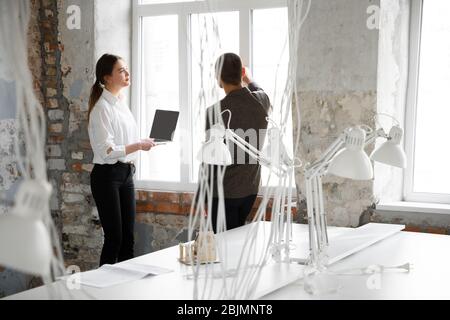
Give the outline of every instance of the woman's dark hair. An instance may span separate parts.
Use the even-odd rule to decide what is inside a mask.
[[[118,60],[122,60],[122,58],[118,56],[110,54],[104,54],[98,61],[96,65],[96,79],[94,84],[92,87],[90,96],[89,101],[88,118],[90,118],[91,111],[92,111],[95,105],[101,96],[103,91],[103,87],[105,83],[104,77],[112,74],[114,67]]]
[[[233,53],[226,53],[221,56],[218,59],[215,66],[216,70],[216,74],[218,75],[220,71],[220,77],[223,82],[228,84],[237,85],[241,84],[242,80],[242,63],[241,58],[237,55]],[[219,69],[222,65],[221,71]]]

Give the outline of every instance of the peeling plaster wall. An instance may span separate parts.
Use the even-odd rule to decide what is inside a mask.
[[[324,0],[312,1],[310,13],[303,27],[300,40],[298,92],[301,121],[301,141],[297,156],[306,163],[317,159],[346,127],[363,123],[373,127],[373,117],[377,109],[377,77],[378,31],[368,29],[366,23],[368,16],[366,12],[369,5],[378,5],[379,1],[363,0],[330,1]],[[329,224],[337,226],[359,226],[360,217],[374,201],[373,194],[373,181],[355,181],[329,176],[323,178],[324,198]],[[301,193],[304,194],[304,180],[302,170],[297,170],[296,181]],[[299,208],[305,215],[305,205],[303,201]],[[294,127],[294,137],[299,128]],[[296,118],[294,111],[294,124]]]
[[[131,71],[131,47],[132,35],[131,31],[132,8],[132,4],[130,0],[96,0],[94,5],[95,7],[95,57],[98,59],[103,53],[110,53],[118,55],[122,57],[128,65]],[[130,87],[122,92],[130,99]]]
[[[58,38],[61,44],[60,51],[60,65],[56,67],[60,73],[60,82],[56,88],[58,92],[57,97],[58,109],[64,113],[62,119],[56,119],[53,123],[60,132],[54,132],[56,136],[63,135],[61,142],[54,145],[61,148],[51,157],[53,161],[49,169],[54,180],[58,191],[58,198],[55,202],[55,208],[61,215],[61,226],[62,240],[66,265],[78,265],[82,270],[86,270],[97,267],[102,243],[102,235],[98,215],[93,206],[94,202],[90,191],[90,172],[92,168],[92,156],[87,129],[88,103],[91,86],[94,81],[95,61],[94,12],[95,2],[80,0],[59,0],[57,9],[58,17]],[[81,29],[68,29],[66,25],[67,16],[66,12],[69,5],[79,5],[81,14]]]

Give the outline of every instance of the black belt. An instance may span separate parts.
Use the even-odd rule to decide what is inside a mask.
[[[115,164],[122,165],[128,165],[135,166],[134,162],[121,162],[119,161]]]

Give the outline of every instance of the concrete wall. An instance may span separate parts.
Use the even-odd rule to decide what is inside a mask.
[[[103,53],[112,53],[121,56],[128,65],[131,71],[131,56],[132,26],[131,22],[132,16],[132,0],[96,0],[94,3],[94,9],[95,15],[94,19],[95,25],[95,58],[98,59]],[[130,91],[128,88],[124,93],[130,100]]]
[[[368,0],[354,0],[336,1],[319,0],[312,1],[311,10],[302,30],[299,55],[298,84],[299,104],[301,119],[301,128],[294,127],[294,137],[300,129],[301,141],[298,156],[306,162],[315,161],[346,127],[363,123],[374,127],[372,119],[377,107],[377,77],[378,31],[367,28],[367,7],[379,2]],[[355,181],[327,176],[324,179],[324,198],[329,224],[339,226],[358,226],[361,214],[373,203],[373,181]],[[300,169],[296,174],[296,180],[302,194],[304,194],[304,184],[303,173]],[[300,209],[304,211],[304,202]]]

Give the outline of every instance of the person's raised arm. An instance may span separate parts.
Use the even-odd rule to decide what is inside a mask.
[[[244,83],[248,88],[249,90],[253,92],[256,91],[264,91],[253,79],[253,78],[248,67],[244,67],[243,70],[243,77],[242,79]]]

